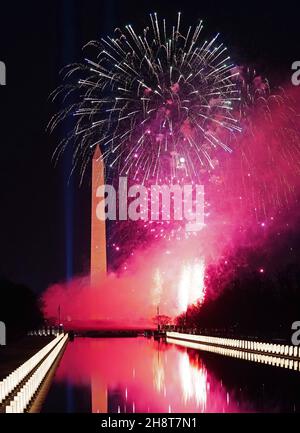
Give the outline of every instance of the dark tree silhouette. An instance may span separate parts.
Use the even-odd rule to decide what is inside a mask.
[[[43,317],[41,311],[41,305],[39,300],[32,290],[26,286],[21,284],[17,284],[3,278],[0,278],[0,320],[4,322],[6,326],[7,336],[8,341],[19,338],[26,334],[29,330],[39,326],[43,321]]]
[[[171,324],[172,320],[171,317],[170,317],[166,315],[156,315],[156,316],[152,318],[153,324],[154,322],[157,326],[161,326],[163,327],[167,325]]]
[[[223,264],[216,266],[211,266],[206,272],[206,298],[203,304],[191,305],[186,312],[177,318],[177,325],[192,328],[197,328],[199,332],[222,335],[229,335],[264,338],[282,338],[289,342],[292,334],[291,326],[294,321],[300,320],[300,275],[299,258],[300,246],[295,245],[292,256],[283,256],[280,252],[283,248],[275,249],[277,243],[273,242],[274,249],[256,250],[248,248],[241,249],[233,255],[227,257]]]

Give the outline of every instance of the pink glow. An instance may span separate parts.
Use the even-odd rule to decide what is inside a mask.
[[[219,265],[223,279],[230,279],[239,260],[237,256],[235,263],[228,261],[228,255],[233,256],[235,251],[244,246],[254,248],[267,247],[271,233],[284,233],[288,221],[290,226],[297,216],[296,201],[300,191],[300,153],[299,118],[291,113],[289,105],[278,103],[270,100],[271,120],[265,117],[258,107],[250,116],[232,154],[222,152],[216,169],[199,174],[198,184],[204,182],[205,192],[205,225],[201,231],[186,238],[186,233],[181,223],[169,224],[134,222],[116,223],[114,245],[120,265],[118,275],[111,274],[106,277],[100,287],[90,287],[88,278],[77,278],[70,285],[58,284],[49,288],[44,297],[46,317],[55,317],[60,304],[65,322],[99,320],[99,326],[140,326],[151,325],[158,302],[160,306],[160,313],[174,317],[190,303],[203,296],[205,289],[204,284],[199,277],[195,283],[200,289],[188,288],[187,281],[191,280],[188,268],[201,259],[206,267],[212,264]],[[293,101],[295,113],[300,112],[300,99],[298,89],[286,89],[286,93]],[[163,282],[159,291],[159,300],[154,279],[158,268]],[[264,268],[257,268],[260,273],[264,273]]]
[[[69,344],[55,376],[55,382],[61,383],[66,382],[78,386],[91,386],[93,394],[98,396],[98,401],[102,403],[102,407],[93,407],[94,412],[102,410],[109,392],[117,390],[120,401],[120,411],[124,412],[125,404],[129,412],[162,412],[230,412],[251,411],[249,405],[243,402],[238,405],[233,395],[230,395],[222,384],[206,367],[198,353],[188,352],[183,348],[142,338],[132,339],[78,339]],[[122,359],[121,363],[111,362],[116,359]]]
[[[97,328],[108,327],[142,328],[154,326],[152,319],[156,314],[158,304],[162,314],[174,317],[184,310],[183,307],[204,296],[204,263],[194,259],[196,244],[188,242],[184,250],[181,243],[167,249],[161,242],[147,250],[135,253],[123,268],[122,273],[107,275],[97,287],[91,287],[89,277],[78,277],[68,284],[56,284],[50,287],[43,296],[45,317],[55,319],[57,315],[58,304],[61,309],[62,320],[67,327],[88,325],[91,320]],[[187,266],[191,271],[185,282],[186,293],[182,294],[186,298],[185,305],[180,297],[180,281]]]

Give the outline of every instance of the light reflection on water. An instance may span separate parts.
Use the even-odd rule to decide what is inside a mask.
[[[70,342],[56,372],[53,384],[43,406],[43,412],[200,412],[254,412],[258,411],[273,412],[283,411],[290,412],[300,410],[300,399],[298,395],[300,373],[273,368],[196,350],[182,346],[140,337],[136,338],[76,338],[74,342]]]

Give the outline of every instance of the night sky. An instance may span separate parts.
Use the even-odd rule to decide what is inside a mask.
[[[24,283],[39,293],[53,283],[88,271],[89,257],[89,235],[90,201],[89,178],[80,186],[76,175],[69,181],[70,165],[70,155],[65,154],[56,167],[50,159],[60,134],[64,134],[63,127],[55,137],[46,132],[46,126],[51,116],[59,107],[50,102],[49,95],[61,82],[59,71],[66,64],[82,60],[81,47],[90,40],[112,32],[115,27],[132,23],[138,30],[148,24],[148,14],[155,11],[169,21],[175,21],[178,11],[183,12],[182,22],[188,25],[201,18],[210,34],[221,32],[235,62],[242,64],[256,64],[261,71],[278,83],[290,79],[292,62],[300,59],[299,11],[294,3],[253,1],[191,1],[101,0],[95,1],[50,0],[46,1],[7,2],[1,4],[0,23],[0,60],[5,62],[7,70],[7,87],[0,86],[0,135],[1,139],[0,176],[1,181],[0,276]]]

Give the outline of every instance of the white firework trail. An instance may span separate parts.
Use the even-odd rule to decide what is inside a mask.
[[[116,168],[121,175],[133,173],[137,176],[143,176],[144,181],[167,175],[172,172],[161,157],[175,153],[186,160],[185,171],[191,178],[195,175],[199,166],[214,169],[215,154],[221,149],[229,153],[231,138],[241,131],[236,113],[240,98],[240,91],[235,78],[234,66],[223,43],[218,42],[219,34],[208,40],[202,39],[203,27],[202,20],[194,28],[190,27],[185,33],[181,29],[181,14],[178,12],[177,23],[169,31],[165,20],[159,21],[156,13],[150,15],[151,25],[143,30],[142,34],[137,34],[131,25],[127,25],[124,30],[115,29],[115,37],[108,37],[88,43],[85,48],[95,50],[94,59],[86,58],[84,64],[69,65],[65,79],[74,81],[63,85],[54,93],[54,98],[62,92],[66,99],[71,95],[73,103],[52,118],[50,124],[51,130],[68,116],[73,116],[74,127],[58,146],[57,155],[69,145],[73,145],[74,166],[79,165],[83,173],[97,146],[100,146],[107,167]]]

